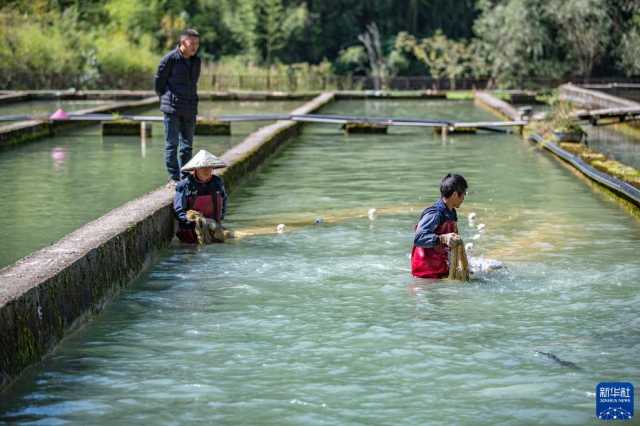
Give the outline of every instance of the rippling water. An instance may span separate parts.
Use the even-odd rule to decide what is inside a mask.
[[[168,178],[164,163],[164,142],[162,123],[153,125],[153,137],[142,142],[139,137],[102,137],[100,126],[88,127],[0,152],[0,178],[4,183],[0,188],[1,207],[0,213],[0,269],[37,249],[55,241],[86,223],[131,200],[166,183]],[[301,102],[202,102],[200,108],[203,116],[210,112],[230,114],[244,114],[256,112],[279,112],[283,109],[294,110]],[[265,122],[232,125],[232,136],[195,136],[194,151],[204,148],[219,156]],[[160,115],[159,111],[150,110],[147,114]]]
[[[611,202],[594,193],[560,163],[514,136],[491,134],[450,138],[445,142],[425,130],[393,129],[389,135],[343,135],[333,127],[311,126],[251,182],[232,196],[228,225],[240,230],[326,218],[325,223],[306,226],[281,234],[267,233],[201,249],[176,245],[165,251],[156,264],[87,326],[67,339],[43,365],[27,372],[0,404],[0,421],[39,424],[329,424],[487,424],[595,424],[594,388],[601,381],[639,381],[640,294],[638,290],[640,223]],[[470,184],[470,194],[459,212],[461,233],[468,242],[477,232],[465,218],[472,211],[487,228],[475,242],[474,254],[502,260],[507,268],[465,284],[437,283],[410,278],[409,261],[413,226],[420,210],[436,199],[439,180],[448,170],[464,173]],[[339,102],[323,112],[383,114],[476,120],[492,117],[463,102],[369,102]],[[580,369],[565,367],[536,351],[552,353]],[[368,208],[378,208],[379,218],[371,223],[366,217]]]

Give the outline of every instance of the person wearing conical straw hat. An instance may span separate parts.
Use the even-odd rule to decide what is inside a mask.
[[[214,174],[214,170],[226,167],[226,163],[214,155],[205,150],[200,150],[189,162],[182,167],[181,171],[187,173],[186,177],[177,183],[174,201],[174,209],[178,224],[178,229],[176,235],[182,242],[194,244],[198,242],[194,223],[187,218],[187,212],[194,209],[207,219],[215,220],[217,226],[221,226],[221,222],[224,218],[226,212],[227,196],[222,178]]]

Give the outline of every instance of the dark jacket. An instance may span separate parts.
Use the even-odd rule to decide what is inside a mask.
[[[227,195],[222,178],[216,175],[208,182],[204,183],[199,181],[191,173],[176,185],[176,191],[174,199],[174,212],[180,226],[188,228],[194,225],[186,220],[186,213],[189,209],[195,198],[195,197],[207,195],[215,195],[218,191],[222,197],[221,219],[223,219],[226,213],[227,201]]]
[[[201,66],[201,59],[196,55],[188,59],[183,57],[178,48],[176,48],[161,59],[155,78],[155,91],[160,97],[160,110],[165,113],[184,115],[196,115],[198,102],[197,85],[200,74]]]
[[[436,233],[436,229],[443,223],[447,221],[452,221],[457,222],[457,214],[455,209],[448,209],[445,203],[440,199],[435,203],[423,211],[417,225],[414,240],[414,246],[430,248],[436,246],[438,243],[438,236]]]

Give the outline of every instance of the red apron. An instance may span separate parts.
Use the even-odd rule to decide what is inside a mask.
[[[189,197],[188,202],[189,210],[195,210],[199,212],[206,218],[213,219],[218,223],[221,221],[223,200],[219,191],[217,191],[215,195],[205,195],[193,197]],[[184,243],[195,244],[198,242],[194,228],[187,228],[179,227],[175,235]]]
[[[414,245],[412,252],[411,261],[412,275],[421,278],[442,278],[448,276],[449,270],[449,263],[448,259],[449,251],[449,247],[443,244],[439,243],[435,246],[430,248],[419,247]],[[437,227],[435,231],[436,236],[449,233],[458,233],[456,221],[449,220]]]

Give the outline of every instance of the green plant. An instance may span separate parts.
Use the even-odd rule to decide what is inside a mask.
[[[584,134],[584,132],[575,119],[572,114],[573,113],[573,109],[570,103],[560,100],[557,96],[550,99],[551,110],[546,119],[549,123],[551,128],[553,131],[569,133],[579,133]]]

